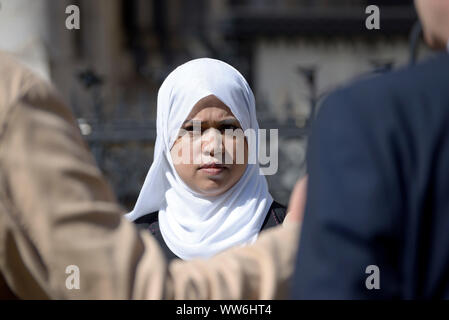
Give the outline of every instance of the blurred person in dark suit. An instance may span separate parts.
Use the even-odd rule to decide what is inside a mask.
[[[293,299],[449,299],[449,56],[449,0],[417,0],[415,2],[423,27],[426,42],[432,47],[443,52],[427,61],[415,66],[353,84],[332,94],[324,101],[313,128],[308,153],[309,182],[307,202],[293,286]]]
[[[0,299],[113,299],[269,299],[286,297],[294,266],[301,213],[299,209],[287,216],[283,225],[262,233],[253,245],[229,249],[209,259],[194,259],[188,262],[176,260],[167,264],[164,254],[154,238],[147,231],[140,231],[124,217],[109,186],[102,176],[84,142],[75,119],[49,83],[40,79],[10,56],[0,52]],[[79,283],[71,282],[73,270],[79,270]]]

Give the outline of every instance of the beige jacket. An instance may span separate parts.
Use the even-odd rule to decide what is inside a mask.
[[[0,298],[16,297],[30,299],[218,299],[286,298],[288,283],[293,270],[299,230],[299,225],[294,223],[273,229],[261,235],[255,245],[239,248],[233,248],[208,260],[177,261],[168,265],[158,245],[148,232],[140,232],[122,216],[122,211],[83,141],[76,123],[69,109],[63,104],[49,84],[41,80],[4,53],[0,53]],[[73,265],[79,268],[79,289],[67,287],[66,282],[74,273],[66,268]]]

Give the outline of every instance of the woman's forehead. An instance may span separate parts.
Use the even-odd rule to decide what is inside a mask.
[[[210,95],[204,98],[203,98],[196,103],[192,109],[186,120],[196,119],[200,120],[203,119],[230,118],[235,117],[230,108],[214,95]]]

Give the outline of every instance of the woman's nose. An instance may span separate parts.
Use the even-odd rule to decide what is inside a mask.
[[[215,156],[218,152],[218,154],[222,154],[223,152],[223,139],[220,131],[216,129],[212,128],[210,128],[203,133],[202,138],[202,150],[203,154]]]

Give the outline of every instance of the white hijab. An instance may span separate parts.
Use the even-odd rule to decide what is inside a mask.
[[[230,108],[244,130],[251,128],[257,131],[259,127],[256,117],[254,96],[244,77],[235,69],[222,61],[205,58],[190,61],[176,68],[166,79],[158,92],[157,111],[157,135],[153,162],[149,170],[133,211],[125,216],[132,221],[151,212],[159,211],[159,223],[162,236],[170,250],[184,260],[200,257],[209,257],[232,246],[251,243],[255,241],[273,200],[269,192],[265,177],[259,173],[259,164],[248,164],[245,172],[238,182],[222,195],[211,197],[202,196],[190,189],[178,175],[173,165],[170,151],[178,135],[178,131],[196,103],[206,96],[214,95]],[[256,145],[258,149],[258,134],[256,134]]]

